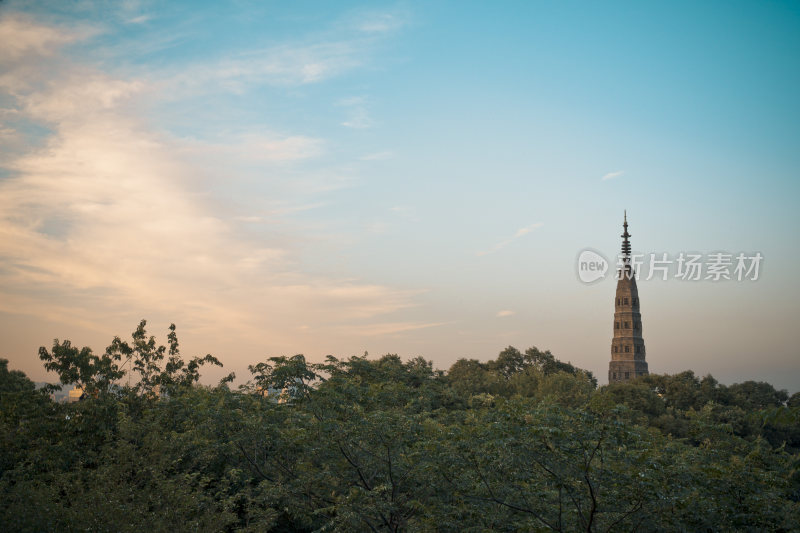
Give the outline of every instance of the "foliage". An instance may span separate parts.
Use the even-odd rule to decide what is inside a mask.
[[[85,347],[81,349],[72,346],[69,340],[61,342],[56,338],[53,343],[52,352],[43,347],[39,348],[39,357],[43,361],[46,370],[56,372],[62,384],[75,384],[89,396],[93,396],[101,392],[107,392],[112,383],[122,377],[124,373],[116,363],[121,358],[115,353],[107,353],[101,356],[94,355],[91,348]]]
[[[451,387],[462,394],[476,394],[485,393],[507,397],[516,395],[535,398],[543,398],[550,396],[557,401],[573,406],[581,405],[587,401],[591,393],[597,387],[597,381],[591,373],[558,360],[548,351],[542,352],[533,346],[523,353],[510,345],[498,355],[497,359],[482,363],[476,360],[461,359],[452,365],[447,375]]]
[[[115,338],[102,357],[58,341],[42,360],[61,377],[97,393],[75,404],[58,404],[0,359],[0,427],[3,439],[0,460],[0,527],[16,531],[83,530],[99,531],[182,530],[209,531],[712,531],[797,531],[796,518],[800,509],[799,411],[784,392],[763,383],[748,382],[727,387],[708,376],[698,380],[691,371],[672,376],[650,376],[597,389],[593,375],[534,348],[521,352],[510,346],[489,362],[460,359],[445,373],[420,357],[405,361],[393,353],[373,360],[366,355],[309,363],[302,355],[269,358],[252,366],[248,384],[233,392],[225,380],[213,388],[198,385],[200,365],[219,362],[211,356],[182,361],[173,324],[165,347],[146,334],[143,320],[127,343]],[[112,386],[127,366],[140,378],[134,386]]]
[[[213,356],[209,354],[203,357],[194,357],[186,365],[180,355],[179,344],[174,323],[169,326],[168,342],[169,347],[157,344],[154,336],[147,337],[146,320],[141,320],[136,329],[132,334],[132,344],[115,337],[106,351],[106,356],[115,360],[126,359],[126,363],[131,362],[132,369],[139,374],[139,381],[135,387],[136,391],[149,395],[155,395],[164,392],[168,392],[178,386],[189,386],[199,381],[199,367],[207,363],[222,366],[220,362]],[[169,357],[166,364],[162,370],[160,363],[164,358],[166,352]]]

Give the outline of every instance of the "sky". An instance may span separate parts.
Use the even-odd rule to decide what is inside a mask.
[[[712,374],[721,382],[766,381],[791,393],[800,390],[800,291],[797,231],[800,225],[800,4],[793,2],[481,2],[57,1],[0,1],[0,355],[35,380],[55,379],[43,370],[36,350],[58,338],[102,352],[115,335],[127,339],[142,318],[161,343],[174,321],[184,357],[214,353],[226,366],[204,372],[209,383],[232,371],[245,382],[250,364],[297,352],[318,363],[328,354],[422,356],[444,370],[459,358],[493,359],[505,346],[537,347],[607,379],[613,323],[615,283],[611,274],[591,284],[580,281],[577,258],[587,248],[615,263],[626,209],[634,253],[709,256],[716,253],[762,257],[757,278],[683,280],[674,275],[639,280],[643,330],[650,372]]]

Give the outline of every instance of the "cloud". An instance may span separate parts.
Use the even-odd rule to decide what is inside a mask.
[[[365,109],[357,109],[352,112],[350,117],[340,124],[346,127],[356,129],[367,129],[373,126],[373,122]]]
[[[411,17],[408,12],[400,9],[395,9],[388,11],[370,11],[357,13],[352,19],[351,26],[355,27],[360,32],[371,35],[389,33],[397,30],[407,25]]]
[[[0,52],[8,67],[0,77],[0,95],[13,101],[13,114],[21,121],[46,126],[40,146],[5,157],[2,164],[11,176],[0,181],[0,311],[112,331],[132,316],[173,321],[216,338],[235,339],[271,352],[294,351],[298,338],[292,333],[299,324],[308,325],[315,337],[301,339],[305,346],[321,349],[347,331],[354,338],[431,327],[436,323],[400,322],[391,314],[413,306],[419,292],[303,271],[302,251],[325,235],[310,235],[305,227],[292,223],[287,214],[324,205],[319,195],[347,183],[347,178],[324,172],[297,176],[290,169],[324,151],[324,140],[300,134],[242,133],[203,140],[180,138],[155,127],[148,121],[146,100],[180,98],[181,92],[164,92],[177,87],[147,73],[131,78],[74,61],[62,48],[80,37],[18,17],[0,18],[0,36],[20,38]],[[220,83],[312,83],[357,64],[349,46],[332,44],[297,48],[278,47],[246,59],[228,60],[179,70],[173,79],[189,81],[198,72]],[[3,125],[0,135],[13,138],[16,128]],[[258,188],[244,188],[241,182],[258,178]],[[241,190],[258,190],[256,195],[242,195]]]
[[[609,180],[620,176],[624,174],[624,171],[616,171],[614,172],[610,172],[604,175],[601,179],[603,181]]]
[[[140,15],[126,20],[127,23],[132,24],[142,24],[151,20],[153,16],[146,14],[144,15]]]
[[[96,115],[110,109],[114,108],[122,101],[130,98],[143,89],[142,82],[113,79],[103,73],[85,72],[74,72],[71,78],[64,79],[58,84],[47,89],[32,92],[24,98],[25,111],[34,119],[50,122],[58,122],[67,120],[84,121],[88,114]]]
[[[523,236],[529,233],[543,224],[540,223],[536,223],[538,224],[533,224],[529,226],[518,229],[514,236],[515,239]]]
[[[19,15],[11,14],[0,18],[0,41],[10,46],[0,47],[0,62],[5,68],[0,77],[0,91],[4,92],[12,104],[2,111],[7,115],[13,113],[16,119],[49,123],[59,123],[66,120],[82,121],[88,114],[95,115],[113,107],[142,90],[144,84],[137,80],[130,81],[112,77],[100,71],[73,63],[61,50],[68,44],[87,39],[98,32],[90,28],[64,29],[45,25]]]
[[[220,90],[237,94],[241,94],[252,88],[264,85],[281,86],[297,86],[318,83],[361,65],[362,61],[356,45],[353,41],[342,40],[305,45],[283,45],[251,51],[195,64],[178,72],[164,71],[157,76],[165,94],[185,94],[189,92],[211,92]]]
[[[195,141],[187,142],[188,149],[194,152],[199,157],[221,157],[245,159],[251,161],[278,162],[283,161],[295,161],[315,157],[321,154],[325,143],[322,139],[296,135],[291,135],[282,137],[276,134],[240,134],[242,135],[229,136],[223,141]]]
[[[8,142],[14,140],[18,137],[18,132],[14,128],[6,127],[0,125],[0,139],[4,142]]]
[[[345,328],[345,332],[362,336],[377,336],[394,335],[411,331],[441,326],[447,324],[443,322],[425,323],[409,322],[394,322],[390,323],[385,323],[371,324],[354,328],[349,327]]]
[[[372,127],[373,122],[367,109],[367,99],[363,97],[351,97],[338,102],[337,105],[347,108],[349,116],[341,125],[349,128],[358,129],[366,129]]]
[[[219,331],[229,329],[253,340],[266,336],[276,345],[289,346],[293,340],[286,333],[294,323],[311,322],[319,329],[333,321],[354,323],[379,317],[409,306],[415,292],[303,274],[297,270],[289,243],[281,240],[270,242],[239,233],[216,212],[222,207],[207,203],[192,186],[192,164],[174,155],[184,153],[179,139],[164,138],[140,129],[136,123],[117,115],[112,122],[97,118],[79,128],[65,122],[43,150],[17,159],[11,166],[17,176],[0,183],[0,255],[4,258],[0,266],[0,309],[70,322],[76,316],[97,324],[131,309],[193,324],[214,324]],[[299,235],[293,239],[295,248],[303,237]]]
[[[159,85],[162,95],[185,98],[187,94],[207,94],[221,91],[239,95],[258,87],[268,86],[284,88],[320,83],[367,64],[377,43],[388,36],[389,32],[404,26],[406,17],[401,13],[373,12],[357,14],[344,22],[331,22],[326,29],[306,35],[299,34],[284,42],[275,42],[273,35],[265,34],[264,40],[254,40],[248,48],[235,51],[224,50],[206,55],[177,69],[172,64],[150,73],[151,81]],[[117,43],[104,43],[103,51],[96,50],[94,54],[104,56],[109,63],[119,56],[127,56],[143,58],[198,38],[198,31],[207,31],[206,27],[199,27],[201,18],[190,17],[181,23],[173,25],[168,32],[149,32],[146,39],[122,39]],[[119,22],[141,26],[157,17],[151,13],[144,13],[139,2],[123,3],[114,15]],[[364,121],[346,121],[359,125]]]
[[[13,13],[3,15],[0,19],[0,41],[3,45],[0,49],[0,64],[5,64],[27,56],[34,55],[45,56],[54,54],[58,48],[89,36],[87,31],[66,30],[39,23],[30,18],[20,14]]]
[[[385,13],[383,14],[376,14],[364,19],[358,26],[360,31],[367,33],[383,33],[392,31],[404,25],[404,21],[396,15]]]
[[[366,98],[362,96],[354,96],[339,100],[336,105],[340,106],[349,107],[363,106],[366,102]]]
[[[498,312],[497,311],[496,317],[501,318],[513,316],[515,312],[511,310],[502,310]]]
[[[515,240],[522,237],[543,226],[543,223],[540,222],[518,229],[512,237],[499,242],[489,250],[476,252],[478,256],[482,256],[497,252],[511,243]]]

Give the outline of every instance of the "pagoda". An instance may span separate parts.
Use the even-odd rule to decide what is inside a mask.
[[[631,262],[631,247],[629,239],[631,235],[628,231],[627,215],[625,211],[623,229],[624,227],[620,267],[617,273],[617,285],[615,299],[614,325],[608,376],[609,383],[627,381],[639,376],[648,374],[648,365],[645,359],[646,354],[642,331],[642,324],[638,291],[635,276],[635,270]]]

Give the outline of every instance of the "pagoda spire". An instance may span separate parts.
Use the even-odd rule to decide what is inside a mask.
[[[624,211],[624,224],[623,222],[624,233],[620,236],[623,238],[622,247],[622,255],[624,259],[628,261],[630,260],[631,248],[630,244],[629,239],[631,235],[628,231],[627,214],[625,209]]]
[[[618,278],[625,277],[631,277],[634,275],[631,258],[631,248],[630,239],[631,235],[628,231],[627,212],[628,211],[624,210],[624,218],[623,227],[624,231],[621,236],[623,240],[622,242],[620,259],[621,263],[618,273]]]
[[[642,332],[642,323],[638,290],[635,277],[631,263],[631,248],[630,239],[631,235],[628,231],[627,214],[625,210],[623,224],[622,261],[623,265],[620,269],[618,279],[616,292],[613,335],[608,377],[610,383],[629,380],[639,376],[648,374],[648,365],[645,359],[645,348]]]

